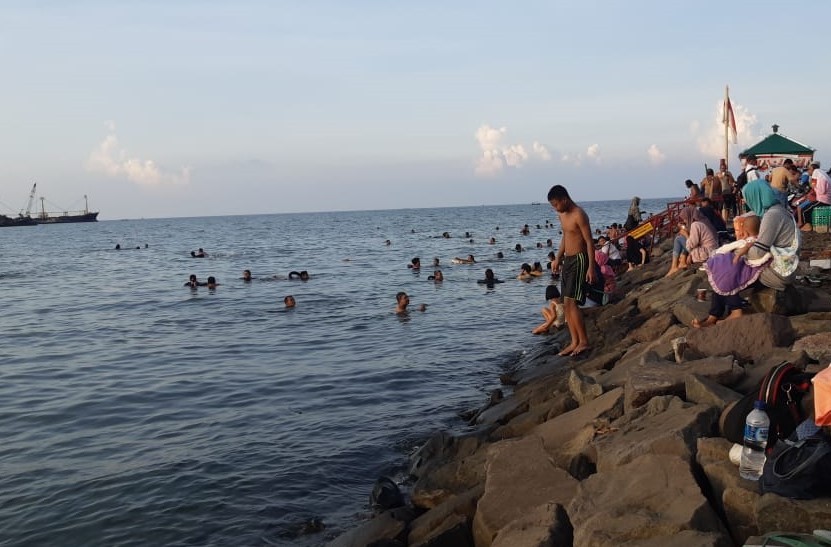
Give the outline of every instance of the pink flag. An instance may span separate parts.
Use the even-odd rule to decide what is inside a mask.
[[[725,99],[723,123],[727,125],[731,131],[733,143],[736,144],[737,142],[737,130],[736,123],[731,103],[729,97]]]

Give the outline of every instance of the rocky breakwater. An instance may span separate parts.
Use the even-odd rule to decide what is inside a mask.
[[[704,272],[690,270],[665,279],[667,256],[657,258],[645,268],[622,275],[617,303],[584,311],[593,347],[589,358],[578,361],[557,356],[557,349],[568,342],[567,331],[556,332],[502,380],[512,391],[507,397],[495,397],[471,419],[471,431],[461,434],[436,433],[413,457],[411,472],[414,478],[409,507],[390,510],[329,543],[333,546],[488,547],[587,546],[740,546],[748,536],[780,529],[808,532],[831,522],[831,500],[796,501],[759,493],[756,483],[740,479],[737,467],[728,460],[729,442],[719,436],[718,419],[723,407],[755,387],[770,367],[784,360],[816,367],[827,365],[831,355],[831,274],[807,268],[811,256],[831,251],[831,239],[807,233],[800,282],[784,294],[763,291],[752,298],[752,313],[705,329],[689,329],[692,318],[705,316],[710,303],[696,300],[696,290],[709,287]],[[685,336],[686,350],[678,363],[671,341]]]

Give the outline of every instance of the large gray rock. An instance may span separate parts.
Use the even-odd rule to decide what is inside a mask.
[[[788,318],[780,315],[764,314],[750,314],[734,319],[721,321],[712,326],[698,329],[690,329],[686,336],[688,347],[705,355],[711,356],[732,355],[748,360],[760,357],[775,348],[788,346],[793,343],[794,334]]]
[[[810,335],[828,331],[831,320],[831,312],[814,312],[790,317],[791,324],[795,332],[796,339]]]
[[[760,533],[756,523],[756,504],[760,496],[758,492],[758,483],[743,479],[739,476],[738,467],[729,461],[729,453],[732,443],[719,437],[697,439],[697,462],[705,474],[712,498],[718,508],[726,517],[731,536],[737,544],[742,544],[749,537]]]
[[[685,397],[686,378],[689,374],[694,373],[722,384],[732,384],[743,375],[743,369],[735,364],[731,356],[713,357],[698,360],[679,363],[662,359],[656,353],[649,352],[643,356],[640,365],[630,368],[626,384],[625,409],[631,409],[641,406],[657,395],[676,395],[680,397]]]
[[[758,528],[764,532],[778,530],[809,533],[817,529],[831,529],[831,498],[827,498],[811,500],[793,500],[777,496],[773,494],[765,494],[758,500],[756,509]]]
[[[759,357],[752,362],[744,363],[745,376],[732,388],[736,391],[742,394],[746,394],[752,391],[756,391],[765,375],[774,367],[783,362],[790,362],[798,366],[803,367],[808,363],[809,359],[804,351],[795,352],[787,348],[775,348]]]
[[[652,341],[661,336],[676,320],[670,312],[662,312],[655,315],[645,321],[643,325],[631,331],[627,337],[634,341],[642,343]]]
[[[569,390],[573,397],[581,406],[587,403],[603,394],[603,388],[592,378],[581,374],[572,369],[569,376]]]
[[[801,304],[801,309],[802,313],[823,312],[831,312],[831,294],[826,290],[800,286],[795,286],[796,290],[799,295],[799,300]]]
[[[826,324],[827,331],[802,337],[795,342],[792,347],[793,351],[803,351],[810,357],[816,360],[821,364],[828,365],[831,361],[831,321]]]
[[[570,393],[557,393],[550,399],[537,403],[526,412],[517,416],[504,425],[496,429],[490,437],[494,441],[507,439],[524,435],[538,425],[557,416],[576,408],[578,405]]]
[[[554,458],[558,465],[564,468],[569,468],[571,459],[587,447],[593,436],[595,421],[602,419],[613,420],[623,414],[623,388],[616,388],[591,401],[583,406],[554,418],[536,427],[530,434],[537,436],[542,440],[545,448]],[[579,436],[582,443],[578,447],[572,442]],[[585,434],[581,437],[578,432],[591,429],[591,434]]]
[[[416,542],[409,541],[408,547],[474,547],[470,526],[470,519],[463,515],[450,515],[435,528],[431,530],[424,538]]]
[[[598,547],[615,547],[662,537],[666,545],[681,545],[673,541],[674,536],[685,531],[711,533],[717,538],[716,545],[730,545],[718,518],[701,492],[691,470],[689,462],[675,456],[648,454],[620,467],[596,474],[581,482],[576,494],[568,508],[568,514],[574,529],[574,545]]]
[[[429,541],[436,536],[436,530],[441,530],[443,524],[454,522],[458,522],[460,517],[467,522],[472,522],[478,501],[484,492],[483,483],[460,495],[451,497],[444,502],[416,518],[410,525],[410,531],[408,537],[408,545],[413,546]]]
[[[806,306],[799,292],[793,285],[788,285],[785,290],[780,291],[769,288],[765,288],[757,291],[752,291],[746,296],[752,309],[758,313],[766,314],[787,315],[795,315],[807,312]]]
[[[475,425],[490,424],[494,424],[503,425],[515,417],[527,411],[529,407],[527,402],[515,397],[509,397],[479,413],[472,420]]]
[[[422,473],[415,483],[411,495],[411,503],[418,508],[428,509],[438,506],[452,497],[463,493],[483,482],[485,477],[486,446],[482,446],[470,456],[454,458],[437,466],[430,466],[429,470]]]
[[[531,510],[525,515],[515,520],[500,530],[492,543],[492,547],[547,547],[570,546],[573,541],[573,532],[570,522],[563,506],[559,504],[547,503]]]
[[[698,374],[688,374],[685,379],[685,386],[686,400],[693,403],[710,405],[722,410],[729,404],[741,399],[742,395],[728,388],[717,382]]]
[[[327,544],[327,547],[364,547],[374,542],[379,542],[383,540],[393,540],[403,535],[408,523],[413,517],[412,511],[407,508],[398,508],[384,512],[361,525],[343,534]]]
[[[536,507],[549,503],[569,504],[579,483],[565,471],[554,466],[544,449],[541,439],[531,436],[516,440],[501,441],[489,447],[486,468],[485,492],[479,501],[473,524],[473,535],[477,547],[488,547],[501,529],[513,521],[522,517]]]
[[[670,278],[664,278],[652,284],[651,288],[638,297],[638,308],[643,312],[661,312],[667,310],[671,310],[674,304],[681,298],[694,298],[695,289],[699,286],[700,281],[695,275],[688,272],[683,272]]]
[[[593,445],[597,452],[597,471],[607,472],[626,464],[645,454],[657,454],[677,456],[691,462],[695,453],[697,437],[709,436],[715,432],[719,411],[708,405],[691,405],[673,397],[667,409],[654,414],[648,413],[635,419],[627,415],[611,423],[617,430],[594,440]]]

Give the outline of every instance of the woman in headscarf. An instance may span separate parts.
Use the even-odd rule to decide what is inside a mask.
[[[773,258],[763,266],[757,282],[753,288],[764,286],[778,290],[783,290],[793,282],[798,264],[801,241],[800,232],[792,215],[781,203],[766,181],[759,179],[746,184],[742,191],[746,207],[761,218],[759,233],[756,241],[745,256],[750,260],[758,260],[769,252]],[[729,318],[741,316],[744,301],[738,294],[725,296],[713,292],[712,303],[708,317],[704,320],[693,320],[693,327],[708,326],[716,323],[725,313],[729,313]]]
[[[624,230],[629,231],[638,226],[642,220],[642,215],[640,209],[640,198],[636,196],[632,200],[629,209],[626,221],[624,224]]]
[[[671,268],[666,275],[669,276],[686,267],[691,263],[703,263],[718,246],[718,234],[712,225],[700,211],[694,206],[687,206],[679,212],[679,233],[674,242]]]

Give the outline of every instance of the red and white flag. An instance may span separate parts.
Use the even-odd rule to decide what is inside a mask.
[[[728,126],[731,131],[733,143],[737,145],[737,130],[736,123],[731,103],[728,96],[725,100],[723,111],[724,109],[723,123]]]

